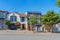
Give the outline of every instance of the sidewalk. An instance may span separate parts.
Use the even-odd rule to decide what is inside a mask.
[[[11,33],[9,32],[14,33],[33,33],[33,31],[23,30],[0,30],[0,32],[6,32],[9,33],[7,32]]]
[[[0,30],[0,33],[5,33],[12,34],[10,33],[17,34],[50,34],[48,35],[52,34],[56,34],[54,33],[48,33],[40,32],[36,32],[25,30]]]

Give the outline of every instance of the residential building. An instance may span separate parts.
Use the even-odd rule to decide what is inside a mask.
[[[23,30],[27,30],[27,23],[25,22],[27,22],[26,18],[27,20],[27,15],[23,14],[18,15],[20,16],[20,17],[21,29]]]
[[[7,20],[8,20],[13,23],[18,22],[16,21],[20,22],[20,18],[18,13],[14,12],[11,13],[7,15]]]
[[[6,29],[6,21],[8,12],[6,11],[4,11],[0,10],[0,29]]]
[[[27,18],[25,14],[21,14],[16,12],[13,12],[9,14],[8,14],[7,18],[8,16],[7,21],[8,19],[11,23],[15,23],[18,22],[22,25],[20,25],[20,29],[24,30],[27,29],[26,26],[27,28],[26,23],[27,19],[26,21]]]
[[[25,30],[31,30],[31,27],[29,23],[28,22],[29,18],[32,14],[36,16],[37,20],[39,17],[40,16],[42,16],[40,12],[25,12],[25,14],[21,14],[17,12],[8,13],[10,12],[0,10],[0,29],[7,29],[6,22],[6,20],[8,20],[12,23],[15,23],[15,25],[19,24],[20,29]],[[35,25],[35,30],[38,31],[42,31],[42,29],[40,19],[39,21],[38,19],[39,23]]]
[[[28,22],[29,18],[32,14],[36,16],[37,20],[39,17],[40,15],[41,17],[41,13],[37,12],[26,12],[25,14],[21,14],[16,12],[13,12],[7,15],[8,18],[7,19],[12,23],[14,23],[19,22],[20,24],[20,29],[25,30],[31,30],[31,27]],[[38,31],[43,31],[41,29],[43,28],[40,27],[41,25],[40,19],[39,21],[38,19],[39,23],[35,25],[35,29]]]
[[[40,16],[42,16],[40,12],[28,12],[24,13],[27,15],[27,20],[26,18],[27,22],[26,21],[28,30],[31,30],[31,27],[29,23],[28,22],[29,18],[32,14],[36,16],[37,20],[39,17]],[[42,31],[41,24],[40,20],[38,20],[39,23],[35,25],[35,30],[38,31]]]

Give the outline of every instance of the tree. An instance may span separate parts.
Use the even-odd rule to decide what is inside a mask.
[[[59,8],[60,6],[60,0],[56,0],[56,4]]]
[[[32,27],[33,28],[36,23],[37,25],[37,19],[35,15],[31,15],[29,18],[28,22]]]
[[[12,23],[8,20],[6,20],[6,26],[7,24],[9,29],[9,25]]]
[[[41,23],[44,25],[49,25],[49,27],[52,27],[54,23],[55,24],[56,24],[60,22],[59,14],[55,13],[52,11],[48,11],[46,14],[40,17]]]

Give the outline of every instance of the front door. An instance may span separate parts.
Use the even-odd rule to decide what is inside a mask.
[[[23,30],[27,29],[25,28],[25,24],[22,24],[22,30]]]
[[[32,26],[28,25],[28,29],[30,32],[31,28],[31,27]]]

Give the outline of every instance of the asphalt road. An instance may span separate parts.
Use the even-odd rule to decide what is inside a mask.
[[[60,33],[52,33],[54,34],[50,33],[20,33],[16,32],[18,33],[14,32],[0,32],[0,40],[60,40]]]

